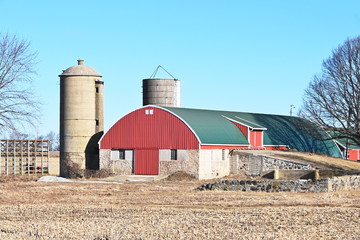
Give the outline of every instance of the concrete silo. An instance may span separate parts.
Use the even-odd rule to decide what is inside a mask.
[[[60,76],[60,175],[66,177],[82,174],[84,169],[89,168],[98,168],[98,148],[97,143],[103,132],[104,117],[103,114],[103,85],[102,76],[92,68],[84,65],[84,60],[78,60],[78,65],[73,66],[63,71]]]
[[[180,81],[177,79],[153,78],[143,79],[143,106],[148,105],[168,106],[171,107],[180,107]]]

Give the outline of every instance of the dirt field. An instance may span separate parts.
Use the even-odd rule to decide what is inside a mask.
[[[255,193],[208,191],[198,191],[192,190],[203,183],[198,181],[163,181],[151,183],[134,183],[114,184],[92,183],[45,183],[14,181],[8,180],[0,183],[0,239],[359,239],[360,231],[360,214],[359,191],[337,192],[316,194],[302,193]]]

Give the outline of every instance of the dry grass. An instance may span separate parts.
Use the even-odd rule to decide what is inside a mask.
[[[34,182],[38,180],[41,176],[42,175],[0,175],[0,183],[17,182]]]
[[[164,181],[149,183],[103,184],[89,183],[44,183],[12,181],[0,184],[0,239],[7,239],[310,239],[359,239],[360,212],[359,191],[349,191],[313,194],[307,193],[256,193],[205,191],[192,190],[204,182],[194,181]]]
[[[292,151],[279,151],[273,150],[275,151],[265,150],[247,150],[244,152],[262,154],[267,155],[274,156],[285,159],[294,160],[300,160],[305,161],[316,164],[320,164],[326,167],[326,166],[332,168],[340,168],[344,170],[359,170],[360,172],[360,162],[331,157],[324,155],[312,153],[308,153]]]
[[[359,239],[360,209],[360,191],[343,191],[327,193],[284,193],[200,191],[193,190],[205,182],[195,180],[183,173],[177,173],[165,180],[151,183],[140,183],[136,182],[120,184],[86,183],[36,183],[37,176],[27,177],[0,177],[0,239],[168,239],[330,239]],[[336,159],[332,159],[318,155],[276,151],[278,155],[291,160],[300,159],[326,165],[331,167],[349,169],[360,169],[359,163]]]
[[[284,154],[284,156],[293,156],[301,158],[305,160],[312,161],[318,163],[335,167],[341,168],[345,170],[354,170],[352,169],[360,170],[360,163],[356,161],[347,160],[336,158],[326,156],[317,154],[309,154],[307,155],[303,153],[299,153],[293,152],[289,154]]]

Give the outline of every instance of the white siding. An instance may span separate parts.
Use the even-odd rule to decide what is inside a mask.
[[[169,149],[160,149],[159,152],[159,156],[160,154],[159,159],[161,161],[166,161],[171,160],[171,150]]]
[[[133,150],[125,150],[125,160],[132,161],[133,159]]]
[[[230,174],[230,169],[229,160],[228,156],[229,150],[225,150],[224,155],[225,153],[225,158],[223,161],[223,150],[221,149],[214,149],[210,150],[206,149],[207,150],[203,149],[204,150],[200,150],[199,163],[199,179],[207,179],[218,178],[226,176]]]
[[[111,160],[119,160],[119,151],[117,150],[111,150]]]
[[[114,149],[112,150],[111,151],[111,160],[125,160],[132,161],[133,159],[133,150]],[[120,159],[120,153],[118,152],[123,151],[125,152],[125,159]]]
[[[184,161],[188,160],[189,157],[188,150],[180,150],[180,148],[177,152],[177,159],[180,161]]]

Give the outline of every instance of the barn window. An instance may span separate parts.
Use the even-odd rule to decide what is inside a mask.
[[[111,150],[111,160],[125,160],[125,150],[123,149],[115,149]]]
[[[225,160],[226,156],[225,153],[226,153],[224,148],[223,150],[222,148],[222,160]]]
[[[154,110],[152,109],[146,109],[145,112],[146,115],[153,115]]]
[[[171,160],[177,160],[177,150],[175,149],[171,149]]]
[[[125,150],[121,149],[120,151],[119,149],[119,160],[125,160]]]

